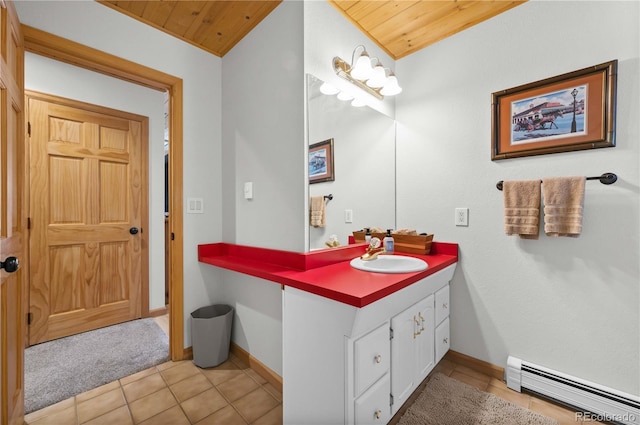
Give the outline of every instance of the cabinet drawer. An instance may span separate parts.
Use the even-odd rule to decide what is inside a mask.
[[[390,350],[389,323],[385,321],[385,324],[376,329],[355,341],[354,346],[354,389],[356,397],[386,373],[388,372],[390,363]]]
[[[390,415],[390,381],[389,374],[387,374],[377,382],[366,392],[355,401],[354,412],[355,410],[355,425],[370,424],[387,424],[391,418]]]
[[[436,317],[435,321],[436,325],[442,322],[445,318],[449,316],[449,300],[450,296],[449,291],[449,286],[448,284],[435,293],[435,301]]]
[[[450,348],[450,329],[449,318],[447,318],[435,329],[435,362],[438,363]]]

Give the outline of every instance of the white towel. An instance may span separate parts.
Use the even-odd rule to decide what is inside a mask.
[[[577,237],[581,234],[582,227],[584,196],[586,177],[582,176],[575,176],[569,177],[547,178],[543,179],[542,190],[543,191],[545,231],[546,235],[556,237],[560,236]]]
[[[310,225],[314,227],[325,227],[325,203],[324,196],[312,196],[310,199]]]

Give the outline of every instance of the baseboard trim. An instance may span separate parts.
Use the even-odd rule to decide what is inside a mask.
[[[190,346],[183,349],[183,355],[182,360],[193,360],[193,350],[192,346]]]
[[[269,368],[242,348],[233,342],[230,342],[230,353],[246,364],[269,383],[278,391],[282,394],[283,388],[283,382],[282,377]],[[193,360],[193,350],[192,346],[190,346],[183,349],[183,360]]]
[[[153,318],[155,317],[159,317],[168,314],[168,309],[166,306],[157,309],[149,310],[147,317]]]
[[[246,364],[269,383],[278,391],[282,394],[283,386],[282,377],[276,373],[235,343],[231,342],[230,351],[233,354]]]
[[[503,381],[504,379],[504,368],[492,364],[475,358],[449,349],[444,358],[449,360],[457,364],[459,364],[481,373]]]

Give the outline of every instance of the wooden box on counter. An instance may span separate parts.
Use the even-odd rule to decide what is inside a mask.
[[[395,251],[399,252],[425,255],[430,253],[433,238],[434,234],[420,235],[409,235],[393,234]],[[365,231],[354,231],[353,235],[356,243],[365,242]],[[386,235],[386,233],[371,233],[371,237],[377,237],[382,241]]]

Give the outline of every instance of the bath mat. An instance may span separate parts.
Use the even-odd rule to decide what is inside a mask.
[[[398,425],[557,425],[557,421],[518,406],[492,394],[479,390],[447,376],[437,372],[430,380],[422,392],[401,418]]]

